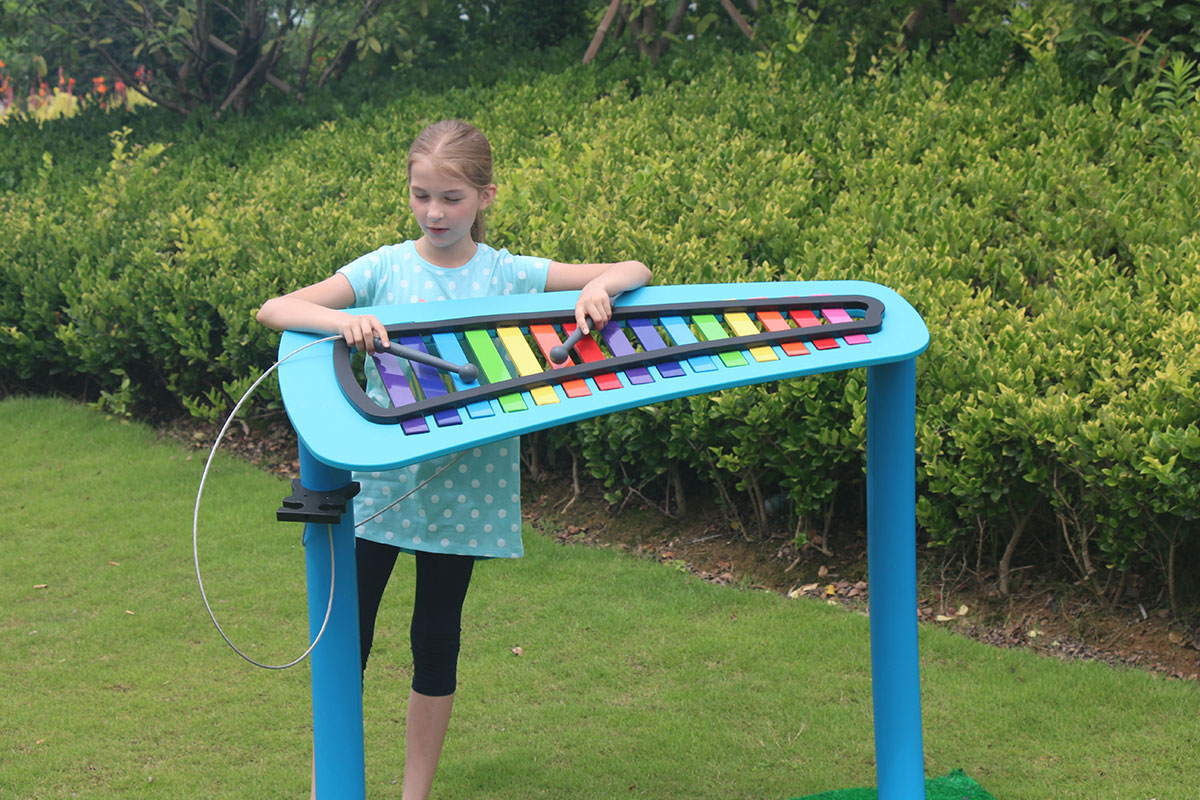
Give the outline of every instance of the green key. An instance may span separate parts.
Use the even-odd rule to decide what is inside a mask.
[[[713,315],[695,315],[692,319],[704,340],[712,341],[729,338],[729,335]],[[727,367],[745,366],[747,362],[740,351],[731,350],[719,353],[720,358]]]
[[[510,374],[490,335],[485,329],[467,330],[465,336],[473,351],[489,383],[496,383],[511,379]],[[518,392],[498,397],[503,412],[525,411],[527,406]]]

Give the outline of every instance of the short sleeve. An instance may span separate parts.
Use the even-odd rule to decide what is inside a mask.
[[[376,296],[384,282],[386,263],[390,257],[390,247],[384,247],[371,253],[366,254],[340,268],[338,272],[348,279],[355,294],[355,301],[352,307],[359,307],[381,304]]]
[[[497,252],[497,274],[500,284],[498,294],[520,294],[541,292],[545,291],[550,259],[541,257],[514,255],[503,249]]]

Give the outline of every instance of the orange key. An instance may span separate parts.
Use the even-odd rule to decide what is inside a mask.
[[[757,314],[759,320],[768,331],[775,332],[786,330],[790,327],[778,311],[764,311]],[[788,356],[799,356],[808,354],[808,350],[802,341],[779,343],[782,349]]]

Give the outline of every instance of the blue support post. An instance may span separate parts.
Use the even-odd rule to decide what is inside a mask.
[[[333,538],[334,594],[332,610],[322,638],[310,656],[312,678],[315,782],[317,797],[362,800],[365,796],[363,724],[354,523],[352,504],[337,525],[306,523],[304,538],[305,547],[310,637],[315,637],[322,626],[329,603],[331,567],[330,534]],[[299,444],[301,484],[311,491],[329,491],[345,487],[352,478],[348,471],[331,467],[314,458],[302,440]]]
[[[870,631],[877,780],[879,800],[923,800],[925,793],[919,676],[915,539],[915,358],[867,368],[866,444]]]

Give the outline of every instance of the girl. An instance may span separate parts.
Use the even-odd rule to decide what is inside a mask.
[[[379,602],[400,550],[416,556],[416,587],[410,634],[414,673],[408,708],[403,800],[428,798],[455,696],[462,605],[476,558],[521,556],[518,440],[514,438],[467,451],[450,470],[430,481],[454,456],[391,472],[354,475],[363,488],[355,500],[355,519],[364,520],[415,487],[430,483],[402,502],[359,528],[356,543],[363,670],[371,647]],[[342,308],[543,291],[580,290],[575,309],[577,324],[587,332],[587,316],[600,328],[611,318],[611,297],[648,283],[652,273],[640,262],[565,264],[542,258],[516,256],[484,245],[484,211],[495,199],[490,145],[478,128],[452,119],[429,126],[413,141],[408,160],[410,206],[423,235],[417,240],[383,247],[350,263],[329,278],[263,304],[256,318],[268,327],[341,335],[350,346],[371,353],[377,336],[387,347],[387,331],[375,316],[348,314]],[[382,398],[379,376],[368,358],[368,391]]]

